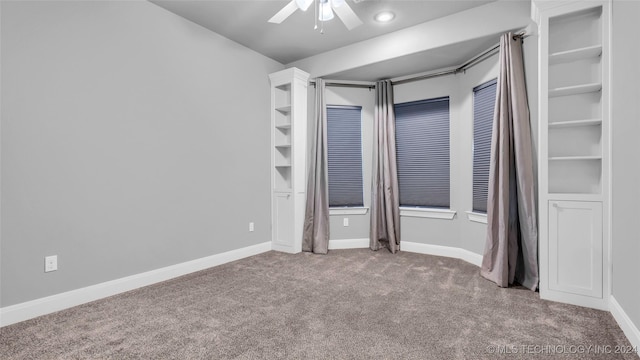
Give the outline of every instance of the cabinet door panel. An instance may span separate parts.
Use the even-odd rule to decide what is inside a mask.
[[[294,230],[293,221],[293,198],[290,193],[274,193],[273,203],[274,205],[274,242],[279,245],[288,246],[293,247],[293,234]]]
[[[598,298],[602,298],[603,251],[602,216],[602,204],[598,202],[574,201],[549,201],[549,289]]]

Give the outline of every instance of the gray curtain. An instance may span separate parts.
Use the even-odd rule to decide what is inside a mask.
[[[501,37],[500,48],[500,67],[498,79],[492,139],[487,209],[488,230],[481,270],[481,275],[502,287],[507,287],[515,281],[532,290],[537,288],[539,279],[537,250],[538,242],[533,166],[531,131],[524,72],[521,39],[508,32]]]
[[[376,96],[374,114],[374,139],[372,172],[373,176],[371,207],[370,236],[370,249],[377,250],[386,246],[393,254],[400,250],[400,220],[395,138],[395,120],[393,96],[393,88],[390,80],[376,82]]]
[[[325,82],[321,79],[316,79],[316,96],[314,118],[314,135],[310,149],[311,156],[308,171],[308,180],[306,196],[306,205],[303,235],[302,251],[324,254],[328,253],[329,231],[329,211],[328,188],[328,167],[327,144],[327,119],[325,93]]]

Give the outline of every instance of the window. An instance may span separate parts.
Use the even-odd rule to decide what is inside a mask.
[[[398,168],[398,177],[401,206],[434,207],[449,208],[450,202],[450,176],[449,101],[448,97],[410,102],[395,105],[396,123],[396,153]]]
[[[329,207],[350,207],[363,206],[363,186],[362,163],[361,130],[361,106],[327,106],[328,177],[329,185]]]
[[[473,163],[473,212],[487,213],[488,184],[492,130],[495,103],[496,93],[496,79],[480,85],[473,89],[474,124]]]

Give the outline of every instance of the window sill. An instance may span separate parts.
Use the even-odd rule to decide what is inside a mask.
[[[466,211],[469,220],[475,222],[486,224],[487,224],[487,217],[486,213],[482,213],[471,211]]]
[[[329,214],[332,215],[364,215],[368,213],[368,208],[366,207],[335,207],[329,209]]]
[[[413,217],[427,218],[442,219],[451,220],[456,216],[456,211],[448,209],[430,208],[420,208],[404,207],[400,207],[400,216]]]

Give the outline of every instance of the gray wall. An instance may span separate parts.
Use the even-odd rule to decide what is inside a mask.
[[[215,34],[147,2],[2,2],[1,21],[2,42],[1,232],[0,303],[2,307],[263,242],[270,241],[269,134],[269,92],[268,73],[282,69],[282,65]],[[44,274],[43,265],[45,255],[58,255],[59,271]],[[254,221],[256,232],[248,233],[248,222]]]
[[[640,289],[638,278],[640,274],[640,233],[638,227],[638,203],[640,199],[640,165],[638,161],[640,128],[640,90],[637,83],[640,78],[640,46],[637,39],[637,24],[640,11],[640,2],[632,1],[613,1],[613,7],[612,92],[612,247],[613,276],[612,287],[613,295],[629,317],[634,323],[636,328],[640,328]]]

